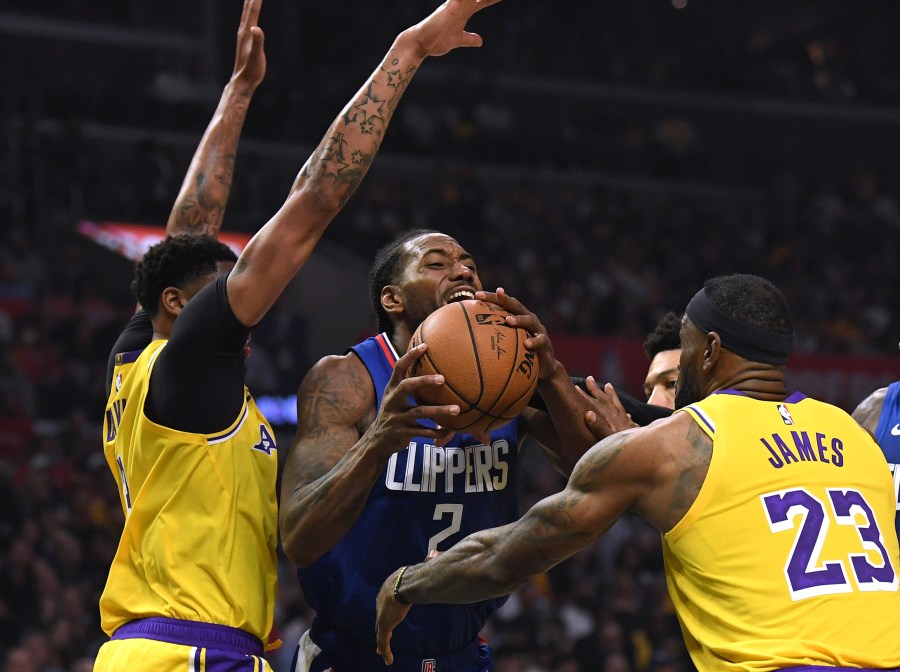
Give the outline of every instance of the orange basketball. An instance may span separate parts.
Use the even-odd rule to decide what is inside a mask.
[[[460,415],[435,418],[441,426],[470,433],[491,431],[514,419],[528,403],[537,385],[539,372],[536,356],[523,345],[528,335],[525,330],[508,325],[504,319],[510,314],[495,304],[474,300],[464,300],[443,306],[425,319],[414,334],[409,347],[413,348],[424,341],[428,346],[426,353],[410,369],[408,376],[442,374],[446,381],[440,388],[423,390],[418,397],[419,403],[434,405],[459,404]]]

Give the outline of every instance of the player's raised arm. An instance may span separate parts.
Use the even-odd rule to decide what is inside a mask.
[[[337,117],[300,172],[283,206],[249,243],[228,280],[229,301],[237,318],[245,325],[254,325],[259,321],[305,261],[328,225],[360,184],[379,149],[389,123],[404,92],[424,59],[429,56],[439,56],[459,47],[476,47],[482,44],[480,36],[465,31],[466,22],[474,13],[500,0],[447,0],[428,17],[399,35],[379,66]],[[337,37],[331,44],[342,44]]]
[[[166,232],[169,236],[184,234],[218,236],[231,188],[238,143],[252,95],[264,77],[266,69],[263,31],[257,26],[262,0],[245,0],[237,36],[236,54],[233,72],[224,89],[217,108],[196,150],[167,223]]]

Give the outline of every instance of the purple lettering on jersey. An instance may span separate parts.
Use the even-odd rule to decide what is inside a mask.
[[[849,591],[849,585],[841,561],[820,563],[818,556],[821,549],[828,520],[822,503],[805,490],[794,489],[761,497],[772,529],[777,532],[795,527],[794,517],[799,516],[801,521],[795,544],[785,568],[785,572],[793,600],[811,596]]]
[[[786,464],[790,464],[792,462],[799,462],[798,458],[793,454],[785,441],[777,433],[773,433],[772,437],[783,456]]]
[[[856,527],[864,548],[879,551],[882,561],[880,567],[869,563],[869,553],[850,554],[850,559],[855,576],[861,588],[871,590],[871,586],[891,586],[896,584],[896,577],[873,512],[859,491],[849,490],[829,490],[830,495],[838,523]],[[863,526],[858,524],[855,513],[862,512],[866,522]]]
[[[831,461],[833,465],[840,467],[844,466],[843,465],[843,444],[839,438],[833,438],[831,444],[832,450],[834,454]]]
[[[106,417],[107,431],[106,442],[112,442],[116,438],[119,426],[127,403],[127,399],[121,399],[114,402],[111,408],[106,411]]]
[[[796,450],[802,461],[817,461],[814,453],[809,435],[806,431],[797,432],[795,431],[791,431],[792,436]]]
[[[816,433],[818,453],[820,461],[825,462],[829,461],[826,456],[827,448],[824,443],[825,435],[821,433]]]
[[[259,424],[260,432],[260,441],[252,447],[254,449],[264,453],[267,455],[271,455],[276,446],[275,441],[264,424]]]
[[[764,438],[760,438],[760,440],[772,456],[768,461],[776,468],[780,468],[784,466],[784,462],[771,446]]]

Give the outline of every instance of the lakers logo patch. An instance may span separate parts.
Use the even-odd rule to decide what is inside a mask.
[[[254,449],[264,453],[267,455],[271,455],[276,446],[274,438],[271,435],[265,425],[260,424],[260,441],[252,447]]]

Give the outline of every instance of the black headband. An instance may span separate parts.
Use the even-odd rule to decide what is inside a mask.
[[[721,338],[723,347],[748,360],[776,365],[785,365],[793,347],[793,334],[779,334],[743,323],[724,313],[710,302],[704,289],[702,289],[690,300],[685,313],[692,323],[705,333],[716,332]]]

